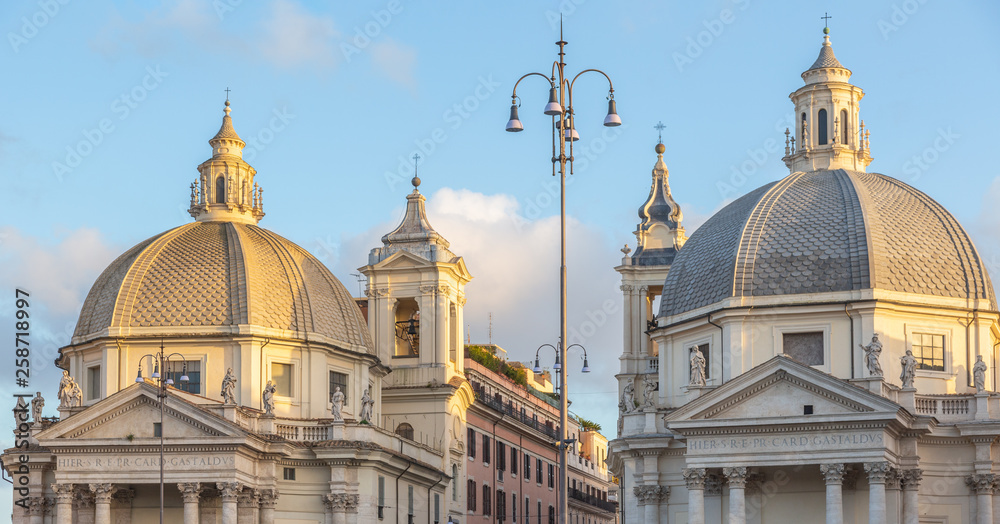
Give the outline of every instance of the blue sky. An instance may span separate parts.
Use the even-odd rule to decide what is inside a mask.
[[[617,273],[622,243],[634,244],[636,210],[647,194],[660,119],[674,198],[683,206],[688,234],[730,199],[787,174],[778,148],[793,107],[786,96],[803,84],[799,74],[815,60],[822,41],[823,13],[829,10],[832,44],[839,60],[854,72],[852,82],[866,90],[860,113],[871,130],[873,170],[900,178],[942,202],[973,235],[991,270],[1000,267],[995,200],[1000,190],[993,161],[1000,108],[987,102],[1000,78],[994,33],[1000,3],[928,0],[767,3],[757,1],[600,3],[592,0],[445,3],[261,1],[51,1],[0,4],[6,84],[0,110],[0,278],[6,293],[19,286],[33,291],[36,384],[51,399],[46,415],[55,414],[55,348],[66,344],[83,298],[101,269],[132,244],[190,220],[185,211],[196,166],[211,155],[207,141],[218,129],[228,86],[236,129],[254,150],[246,155],[265,191],[265,226],[314,252],[356,294],[354,274],[376,242],[401,219],[415,151],[433,225],[450,241],[476,278],[468,287],[467,324],[473,342],[488,340],[488,313],[493,312],[493,339],[515,359],[528,361],[539,344],[555,342],[558,325],[558,196],[552,187],[545,82],[531,78],[519,88],[524,133],[504,133],[513,82],[526,72],[547,72],[556,56],[559,11],[564,14],[568,71],[599,67],[612,77],[623,126],[609,133],[600,125],[606,109],[607,82],[596,74],[577,83],[574,101],[583,150],[568,189],[571,328],[578,330],[596,370],[579,396],[571,391],[581,414],[602,423],[612,437],[616,411],[614,375],[621,344],[621,315]],[[10,331],[12,299],[0,304],[1,329]],[[13,392],[9,378],[0,381],[0,394]]]

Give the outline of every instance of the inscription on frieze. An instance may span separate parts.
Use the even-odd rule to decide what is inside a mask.
[[[839,450],[863,448],[873,448],[885,446],[884,437],[881,432],[852,432],[842,433],[807,435],[768,435],[748,437],[689,437],[687,443],[688,454],[710,454],[722,452],[773,452]]]
[[[57,461],[58,469],[64,471],[72,470],[81,471],[140,471],[148,469],[159,469],[161,459],[157,456],[143,456],[115,456],[113,457],[59,457]],[[230,456],[176,456],[164,458],[164,469],[219,468],[235,467],[235,458]]]

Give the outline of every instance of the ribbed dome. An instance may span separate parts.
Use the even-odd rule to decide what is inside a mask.
[[[105,335],[135,335],[137,330],[150,334],[162,327],[165,334],[245,333],[254,327],[282,330],[281,336],[329,343],[352,351],[373,353],[373,347],[365,321],[350,294],[325,266],[306,251],[283,237],[251,224],[218,221],[189,223],[142,242],[119,257],[99,277],[85,300],[74,337],[74,344]]]
[[[969,236],[949,212],[925,194],[893,178],[879,174],[840,170],[793,174],[780,181],[760,187],[722,209],[697,230],[678,253],[665,281],[659,316],[677,315],[733,297],[756,297],[873,289],[971,300],[984,299],[996,310],[996,301],[990,278]]]

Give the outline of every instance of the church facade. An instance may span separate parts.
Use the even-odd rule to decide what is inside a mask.
[[[429,225],[416,178],[403,223],[383,239],[361,271],[368,276],[367,318],[341,283],[311,253],[257,224],[264,215],[263,191],[255,181],[256,172],[241,156],[245,144],[233,127],[228,99],[222,125],[211,141],[212,157],[198,166],[199,176],[191,186],[190,213],[196,220],[153,237],[122,254],[98,278],[85,301],[72,341],[61,350],[56,364],[64,371],[58,419],[42,419],[40,405],[32,420],[28,451],[7,450],[3,462],[12,474],[22,457],[28,468],[26,497],[15,492],[13,522],[20,524],[119,524],[159,522],[162,474],[165,522],[240,524],[401,522],[442,523],[465,518],[465,412],[474,400],[461,353],[464,286],[471,278],[463,261]]]
[[[827,32],[819,57],[802,75],[805,84],[790,95],[796,114],[795,129],[787,131],[784,161],[791,174],[747,194],[724,207],[687,239],[681,226],[681,212],[670,196],[661,143],[649,199],[641,208],[635,253],[626,248],[620,267],[625,312],[624,343],[619,380],[619,437],[610,443],[610,468],[621,480],[625,523],[812,523],[991,524],[1000,518],[1000,477],[994,469],[1000,425],[1000,397],[996,393],[1000,318],[990,277],[968,234],[951,214],[931,198],[897,179],[866,171],[872,159],[868,133],[860,116],[861,89],[850,83],[851,72],[835,58]]]

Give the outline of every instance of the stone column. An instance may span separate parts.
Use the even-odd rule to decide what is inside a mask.
[[[43,524],[44,520],[46,505],[46,501],[44,497],[38,496],[31,496],[27,502],[27,514],[29,518],[29,524]]]
[[[278,491],[272,488],[270,489],[264,489],[260,490],[260,524],[274,524],[274,516],[277,500],[279,496]]]
[[[199,524],[199,500],[201,491],[201,487],[200,483],[178,483],[178,488],[182,495],[184,509],[183,520],[183,524]]]
[[[135,496],[135,491],[132,489],[122,488],[118,488],[112,498],[112,518],[116,524],[131,524],[131,516],[132,502]]]
[[[346,524],[347,518],[347,510],[350,503],[351,495],[340,493],[335,494],[330,494],[331,520],[331,524]]]
[[[325,524],[333,524],[334,520],[333,514],[334,510],[334,506],[335,494],[327,494],[323,496],[324,507],[325,509]]]
[[[903,494],[902,505],[902,513],[901,524],[919,524],[918,503],[918,494],[919,484],[922,479],[922,469],[913,469],[902,470],[900,476],[900,483]]]
[[[993,485],[996,478],[995,474],[974,474],[966,478],[966,482],[976,495],[977,503],[976,507],[977,513],[977,519],[976,524],[994,524],[992,503]]]
[[[52,484],[52,492],[56,494],[56,524],[73,524],[73,484]]]
[[[244,487],[240,492],[238,496],[237,517],[238,524],[257,524],[259,520],[259,494],[258,490],[248,487]]]
[[[221,493],[222,503],[222,524],[238,524],[238,510],[237,501],[242,487],[239,482],[219,482],[217,487]]]
[[[356,494],[346,495],[346,516],[347,524],[358,524],[358,512],[360,504],[360,495]]]
[[[111,524],[111,499],[116,489],[113,483],[93,483],[89,485],[90,491],[94,493],[95,501],[95,524]]]
[[[843,524],[843,509],[842,488],[843,478],[845,471],[845,465],[841,463],[835,463],[831,464],[820,464],[820,470],[824,477],[826,485],[826,524]]]
[[[656,485],[644,485],[634,487],[633,491],[641,507],[644,507],[644,511],[645,517],[643,522],[647,524],[659,524],[659,502],[669,496],[670,488],[668,487]]]
[[[730,487],[729,524],[746,524],[746,515],[745,490],[748,471],[746,467],[732,467],[730,468],[724,468],[723,472],[727,479]]]
[[[705,468],[690,468],[682,470],[682,475],[685,480],[688,492],[688,520],[689,524],[705,524],[705,508],[704,504],[705,484],[707,473]]]
[[[886,524],[886,496],[885,491],[886,485],[886,479],[890,472],[890,467],[888,462],[873,462],[864,464],[864,469],[868,475],[869,485],[869,524]]]

